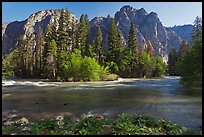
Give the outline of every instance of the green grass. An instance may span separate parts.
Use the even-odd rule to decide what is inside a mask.
[[[191,134],[195,134],[197,133],[192,133],[189,128],[182,127],[172,122],[168,121],[161,120],[157,120],[153,118],[148,116],[144,116],[137,114],[130,115],[126,114],[123,114],[119,115],[115,118],[106,117],[106,118],[95,116],[82,118],[79,120],[72,122],[70,121],[68,117],[65,117],[64,120],[60,121],[60,122],[54,119],[47,119],[35,121],[31,123],[24,125],[20,125],[20,123],[15,123],[9,126],[2,126],[2,134],[5,135],[9,135],[13,133],[17,134],[18,135],[174,135]],[[21,130],[26,127],[31,129],[28,131],[23,131]]]

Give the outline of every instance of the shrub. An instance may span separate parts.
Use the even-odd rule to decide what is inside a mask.
[[[83,59],[81,56],[80,52],[78,50],[74,50],[76,51],[74,52],[69,55],[68,56],[67,60],[60,66],[59,74],[62,80],[65,81],[71,80],[76,81],[94,81],[102,79],[103,80],[107,78],[107,74],[109,73],[109,68],[107,67],[105,68],[100,66],[98,62],[95,58],[87,57],[86,55]]]

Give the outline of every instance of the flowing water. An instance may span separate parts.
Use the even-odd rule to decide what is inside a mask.
[[[170,120],[186,127],[195,128],[197,129],[202,127],[202,88],[189,88],[183,87],[180,83],[180,77],[165,77],[160,79],[120,79],[116,81],[90,82],[71,82],[67,83],[63,82],[46,82],[30,80],[8,80],[2,81],[2,113],[9,112],[16,112],[21,113],[31,118],[35,116],[41,117],[41,114],[45,114],[67,113],[75,115],[88,114],[101,114],[110,116],[114,116],[121,113],[138,113],[164,119]]]

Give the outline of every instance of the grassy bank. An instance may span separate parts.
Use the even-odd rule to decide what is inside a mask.
[[[3,123],[2,130],[2,134],[5,135],[62,135],[171,135],[192,134],[196,134],[189,131],[191,130],[184,127],[182,127],[174,123],[169,121],[159,120],[155,120],[154,118],[146,116],[142,116],[137,114],[130,115],[126,114],[120,114],[116,118],[104,117],[100,115],[91,116],[87,117],[87,116],[77,120],[73,121],[68,117],[62,117],[60,116],[54,119],[43,119],[38,121],[30,122],[24,120],[23,122],[18,120],[9,125],[4,125]]]

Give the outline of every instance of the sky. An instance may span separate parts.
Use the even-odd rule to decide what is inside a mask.
[[[152,12],[152,11],[157,13],[160,20],[164,26],[169,27],[176,25],[192,24],[196,17],[197,16],[202,17],[202,2],[2,2],[2,22],[19,21],[21,21],[26,19],[32,14],[37,12],[41,10],[52,9],[57,9],[66,8],[70,11],[74,13],[79,19],[82,13],[83,14],[88,14],[90,20],[97,16],[102,16],[106,17],[109,13],[112,16],[114,16],[116,12],[120,10],[121,7],[125,5],[129,5],[137,9],[144,8],[148,13]]]

